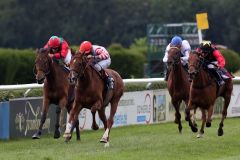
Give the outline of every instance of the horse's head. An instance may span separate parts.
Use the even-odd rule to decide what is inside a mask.
[[[167,62],[168,68],[174,67],[181,63],[181,58],[180,60],[181,54],[180,49],[176,47],[171,47],[168,52],[168,58]]]
[[[70,69],[69,80],[71,84],[76,83],[77,79],[80,78],[84,77],[84,73],[88,65],[88,61],[86,55],[82,54],[81,55],[78,51],[72,58],[70,64]]]
[[[36,80],[37,80],[37,83],[41,84],[43,83],[46,76],[47,75],[50,73],[50,63],[52,63],[52,61],[50,57],[48,56],[49,50],[44,48],[40,48],[42,49],[37,49],[36,54],[37,52],[37,56],[35,60],[34,72]]]
[[[193,80],[199,72],[204,63],[204,57],[199,53],[195,51],[194,51],[190,53],[188,61],[189,61],[189,69],[188,73],[189,71],[190,80]]]

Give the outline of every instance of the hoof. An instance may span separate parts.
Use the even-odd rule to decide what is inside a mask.
[[[92,125],[91,129],[92,128],[94,130],[98,130],[99,128],[99,126],[97,125]]]
[[[203,134],[201,133],[200,132],[197,136],[197,138],[203,138]]]
[[[71,133],[64,133],[63,137],[65,138],[65,142],[69,142],[71,138],[72,134],[71,136]]]
[[[211,127],[211,122],[206,122],[206,127]]]
[[[182,126],[179,126],[178,128],[180,135],[182,132]]]
[[[192,132],[196,133],[198,130],[199,129],[195,127],[191,127]]]
[[[219,127],[218,132],[218,136],[223,136],[224,133],[222,128],[220,129]]]
[[[55,131],[54,136],[55,140],[56,139],[60,138],[60,131],[56,130],[58,131]]]
[[[70,141],[71,137],[66,137],[65,139],[65,143],[68,143]]]
[[[108,142],[107,138],[103,138],[99,141],[102,143],[107,143]]]
[[[32,136],[32,139],[40,139],[40,134],[36,133]]]

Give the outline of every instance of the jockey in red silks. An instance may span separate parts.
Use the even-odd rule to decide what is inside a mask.
[[[225,63],[225,59],[224,57],[218,49],[213,45],[212,45],[210,41],[203,41],[200,45],[196,50],[199,53],[203,54],[204,59],[207,60],[208,66],[209,71],[214,75],[216,79],[219,86],[224,84],[225,83],[223,79],[224,78],[226,79],[231,78],[223,74],[227,72],[225,68],[224,69]]]
[[[82,54],[88,55],[87,56],[88,59],[92,59],[92,64],[96,70],[100,72],[106,84],[108,90],[109,89],[113,89],[114,81],[114,79],[107,74],[104,69],[108,68],[110,66],[111,62],[110,54],[108,52],[104,47],[96,45],[92,45],[92,43],[88,41],[83,41],[80,45],[79,52]]]
[[[68,66],[70,62],[71,58],[71,50],[68,44],[63,38],[57,36],[54,36],[50,37],[50,38],[47,43],[44,47],[45,48],[49,48],[50,50],[50,54],[48,55],[52,58],[53,58],[57,59],[60,65],[63,64]]]

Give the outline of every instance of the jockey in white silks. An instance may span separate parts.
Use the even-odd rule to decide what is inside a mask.
[[[168,78],[168,73],[167,64],[166,64],[168,60],[168,51],[169,51],[171,47],[176,47],[180,49],[181,53],[181,61],[185,69],[188,70],[188,61],[189,55],[191,51],[191,47],[188,41],[186,40],[182,40],[182,38],[178,36],[174,36],[171,41],[166,48],[165,53],[163,60],[163,63],[164,61],[166,68],[165,66],[165,70],[164,73],[165,71],[164,78],[166,82]]]

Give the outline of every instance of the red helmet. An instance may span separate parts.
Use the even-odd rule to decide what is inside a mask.
[[[89,54],[91,52],[92,46],[91,42],[87,41],[85,41],[81,43],[80,46],[79,51],[80,53],[84,53]]]
[[[52,36],[49,40],[49,46],[52,48],[56,48],[60,46],[60,38],[56,36]]]

